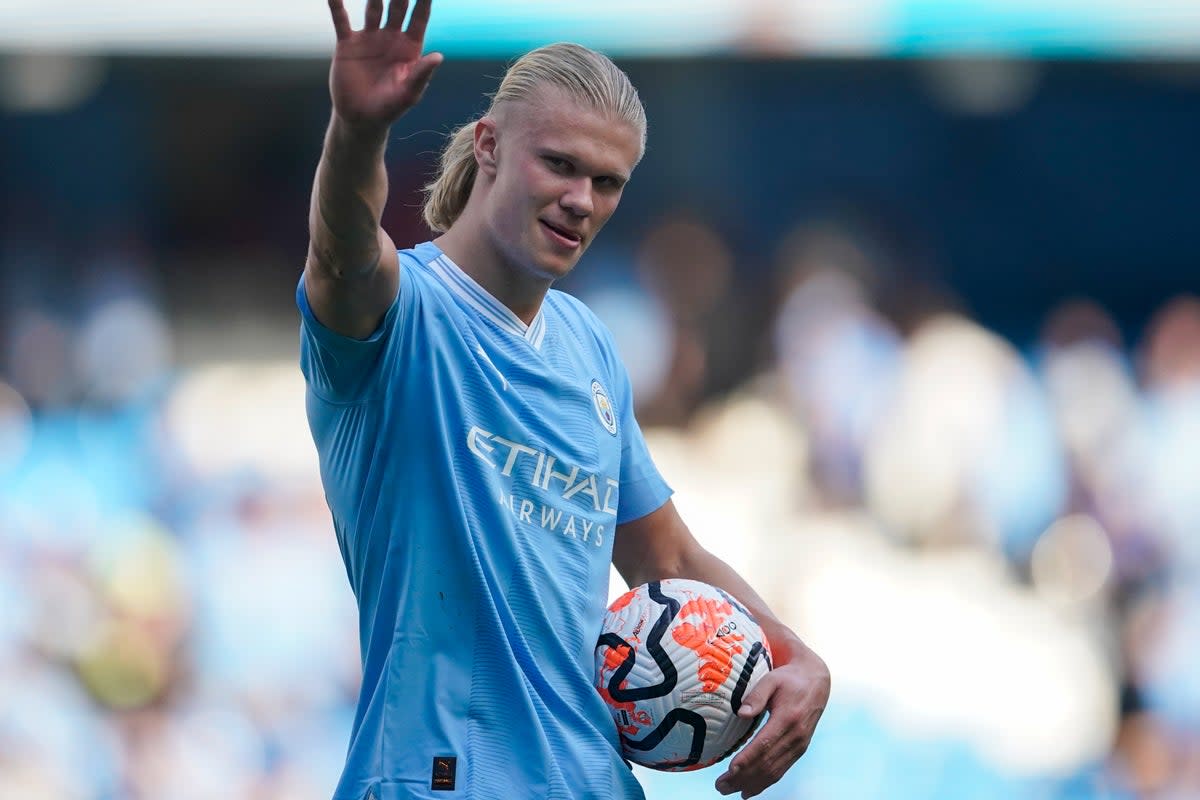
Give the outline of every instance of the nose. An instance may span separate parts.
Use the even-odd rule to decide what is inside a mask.
[[[592,181],[588,178],[581,176],[577,179],[569,182],[560,198],[560,205],[575,216],[582,217],[590,216],[594,210]]]

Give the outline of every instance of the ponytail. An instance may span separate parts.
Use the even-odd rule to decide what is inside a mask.
[[[452,133],[441,155],[438,176],[425,187],[425,197],[423,216],[426,223],[435,233],[443,233],[455,222],[465,207],[473,186],[477,170],[477,165],[474,154],[474,132],[477,121],[471,121],[461,126]]]

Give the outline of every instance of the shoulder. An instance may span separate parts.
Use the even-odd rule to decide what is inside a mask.
[[[425,242],[406,249],[398,250],[400,266],[405,277],[411,276],[416,280],[426,283],[431,276],[429,265],[442,254],[440,250],[430,242]]]
[[[439,260],[443,255],[440,249],[430,242],[425,242],[406,249],[398,250],[399,263],[401,303],[417,316],[425,317],[435,309],[442,309],[453,304],[453,299],[444,276],[446,270],[439,266]]]

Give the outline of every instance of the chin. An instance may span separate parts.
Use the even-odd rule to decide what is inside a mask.
[[[548,277],[557,280],[565,277],[573,271],[579,261],[575,259],[567,263],[557,262],[545,270]]]
[[[553,280],[561,279],[573,271],[579,261],[578,257],[567,259],[555,254],[541,254],[541,257],[534,259],[534,271],[541,276]]]

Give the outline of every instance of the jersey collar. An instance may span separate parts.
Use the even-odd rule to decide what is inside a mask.
[[[447,288],[483,316],[501,328],[525,340],[535,349],[539,349],[545,334],[545,321],[541,308],[531,324],[527,325],[510,309],[489,293],[445,254],[441,253],[428,264],[434,274],[440,278]]]

